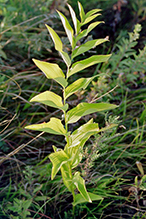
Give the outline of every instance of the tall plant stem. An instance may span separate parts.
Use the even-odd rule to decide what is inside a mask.
[[[72,219],[75,219],[75,206],[73,204],[72,213]]]
[[[75,219],[75,206],[73,204],[72,211],[72,219]],[[72,193],[73,197],[73,202],[75,202],[75,193],[73,189]]]

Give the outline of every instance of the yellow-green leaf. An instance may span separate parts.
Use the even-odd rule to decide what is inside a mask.
[[[63,45],[61,40],[57,34],[52,28],[47,25],[46,26],[51,36],[53,41],[54,41],[55,47],[56,50],[59,51],[60,54],[67,66],[68,68],[71,64],[71,61],[67,53],[62,50],[63,49]]]
[[[88,28],[80,32],[76,38],[76,42],[80,40],[82,38],[87,36],[90,31],[92,31],[92,29],[93,29],[98,25],[101,23],[105,23],[101,21],[96,21],[98,22],[94,22],[89,25]]]
[[[109,110],[116,108],[117,106],[113,104],[105,103],[81,103],[79,104],[75,107],[67,112],[67,121],[68,125],[70,123],[74,123],[78,121],[82,116],[88,115],[93,113],[102,111]]]
[[[49,158],[51,161],[53,165],[52,169],[51,178],[51,179],[55,179],[54,178],[56,175],[58,171],[59,171],[63,164],[65,164],[68,160],[69,158],[65,152],[61,149],[57,152],[51,153],[49,156]]]
[[[70,152],[70,154],[72,154],[71,164],[72,168],[75,168],[79,163],[82,159],[82,155],[81,152],[83,148],[83,147],[86,142],[90,137],[91,136],[99,132],[99,128],[97,123],[93,123],[93,119],[92,119],[87,123],[83,125],[72,133],[72,135],[70,136],[68,148]]]
[[[111,55],[95,55],[93,56],[92,56],[88,58],[81,61],[79,61],[73,64],[69,72],[68,73],[68,77],[69,77],[74,74],[86,68],[96,64],[98,63],[105,62],[109,59]]]
[[[66,33],[70,42],[72,47],[73,47],[74,39],[73,40],[74,36],[73,37],[74,33],[74,32],[67,19],[61,12],[57,11],[61,19],[63,25]]]
[[[50,26],[46,25],[46,26],[48,30],[55,45],[55,49],[58,51],[62,51],[63,47],[62,41],[61,40],[57,34]]]
[[[67,87],[66,86],[65,93],[65,99],[66,99],[70,96],[77,91],[79,91],[81,89],[86,89],[86,88],[89,84],[95,77],[99,76],[100,75],[98,75],[88,78],[81,78],[77,80],[71,84]]]
[[[81,23],[83,23],[85,18],[85,13],[83,8],[80,2],[78,2],[78,6],[80,13]]]
[[[96,39],[98,40],[93,40],[89,41],[84,44],[83,44],[75,49],[74,51],[73,49],[72,55],[72,59],[77,56],[81,54],[86,52],[87,51],[88,51],[93,48],[94,48],[102,43],[107,42],[105,41],[109,41],[106,39]]]
[[[64,61],[68,68],[69,68],[71,64],[71,60],[69,56],[66,52],[62,51],[59,52]]]
[[[46,91],[44,92],[40,94],[39,94],[31,99],[30,102],[39,102],[47,105],[53,107],[57,108],[61,108],[63,107],[62,98],[58,95],[53,92],[49,91]]]
[[[90,10],[90,11],[86,13],[85,18],[89,17],[98,12],[102,10],[100,9],[94,9]]]
[[[69,8],[72,19],[76,33],[76,36],[78,34],[80,29],[80,24],[79,26],[80,23],[76,16],[75,12],[74,11],[70,5],[68,4],[67,4]]]
[[[91,136],[98,133],[106,131],[113,128],[117,126],[117,124],[112,124],[103,128],[99,129],[98,126],[98,124],[94,123],[92,124],[88,124],[88,126],[86,126],[86,130],[87,128],[86,132],[82,132],[84,131],[83,129],[81,133],[80,131],[76,132],[76,130],[70,137],[69,149],[71,155],[72,153],[71,161],[71,165],[72,169],[74,168],[81,162],[83,154],[81,152],[83,148],[83,147],[86,142],[90,137]]]
[[[64,135],[65,137],[66,133],[66,129],[65,131],[63,124],[60,122],[62,121],[57,118],[52,117],[48,123],[44,122],[45,123],[31,125],[24,127],[27,129],[29,129],[39,131],[45,132],[57,135]]]
[[[73,182],[77,188],[80,193],[87,202],[92,202],[92,201],[86,189],[85,184],[85,180],[81,177],[79,172],[77,172],[75,174],[74,173]]]
[[[63,72],[60,67],[56,64],[46,62],[37,60],[35,59],[33,59],[33,60],[36,65],[45,75],[48,79],[53,79],[57,82],[62,86],[65,87],[67,84],[67,80],[66,82],[65,76]]]
[[[72,202],[73,206],[76,206],[78,204],[84,203],[88,201],[80,194],[76,194],[78,195],[75,195],[75,199],[73,203]],[[92,193],[88,192],[88,194],[90,198],[92,201],[103,200],[103,197],[100,196]]]
[[[89,17],[85,18],[84,22],[81,24],[84,25],[90,22],[98,16],[102,14],[96,14],[94,15],[93,15]]]
[[[81,126],[73,132],[71,136],[70,135],[69,148],[70,148],[74,147],[78,145],[85,139],[98,132],[99,130],[99,128],[98,123],[93,123],[93,120],[92,119],[88,121],[89,122]]]

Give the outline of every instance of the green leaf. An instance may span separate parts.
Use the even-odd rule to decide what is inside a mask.
[[[52,117],[48,123],[44,122],[45,123],[31,125],[24,127],[27,129],[29,129],[39,131],[45,132],[57,135],[66,135],[66,130],[64,128],[63,124],[60,122],[62,121],[57,118]]]
[[[66,52],[62,51],[59,52],[64,61],[68,68],[69,68],[71,64],[71,60],[69,56]]]
[[[46,26],[51,36],[53,41],[54,41],[55,47],[56,50],[60,52],[60,54],[67,66],[68,68],[71,64],[71,61],[67,53],[63,51],[62,52],[63,46],[62,42],[61,40],[57,34],[52,28],[47,25]]]
[[[88,137],[89,137],[94,134],[98,132],[99,130],[99,128],[98,123],[93,123],[93,119],[92,119],[88,121],[89,122],[81,126],[73,132],[71,136],[70,135],[69,144],[69,148],[76,147],[74,146],[79,146],[82,141]]]
[[[45,75],[48,79],[53,79],[57,82],[62,86],[65,87],[67,84],[67,80],[66,82],[65,76],[63,72],[60,67],[56,64],[46,62],[37,60],[35,59],[33,59],[33,60],[36,65]]]
[[[102,10],[100,9],[94,9],[90,10],[90,11],[86,13],[85,18],[87,18],[100,11]]]
[[[83,8],[80,2],[78,2],[78,6],[80,14],[81,22],[82,24],[84,22],[85,18],[85,13]]]
[[[60,170],[61,166],[67,162],[69,158],[65,152],[61,149],[60,150],[60,151],[53,153],[52,152],[49,156],[49,160],[50,159],[53,165],[52,169],[51,178],[53,180],[59,170]]]
[[[55,49],[58,51],[62,51],[63,47],[62,41],[61,40],[57,34],[50,26],[46,25],[46,26],[48,30],[55,45]]]
[[[86,52],[87,51],[88,51],[93,48],[94,48],[98,45],[99,45],[104,42],[109,41],[106,39],[100,39],[96,40],[93,40],[89,41],[84,44],[83,44],[75,49],[74,51],[73,49],[72,58],[72,59],[77,56],[81,54]]]
[[[63,164],[61,168],[61,172],[64,184],[68,189],[71,193],[76,188],[72,181],[72,175],[69,162],[68,162],[64,164]]]
[[[82,130],[78,130],[78,129],[75,131],[73,133],[70,137],[69,147],[68,148],[70,152],[70,154],[72,154],[71,160],[70,164],[72,169],[74,168],[81,162],[83,154],[82,153],[83,147],[87,140],[93,135],[98,134],[96,133],[107,131],[107,130],[117,126],[117,124],[112,124],[103,128],[99,129],[97,122],[92,124],[86,124],[82,126],[80,128],[82,127]]]
[[[79,61],[73,64],[69,72],[68,73],[68,77],[69,77],[74,74],[86,68],[96,64],[98,63],[105,62],[109,59],[111,55],[95,55],[93,56],[92,56],[88,58],[81,61]]]
[[[3,59],[7,59],[7,56],[5,52],[0,48],[0,57],[5,58]]]
[[[74,32],[67,19],[61,12],[57,11],[61,19],[63,25],[66,33],[70,42],[70,43],[73,48],[74,44],[73,46],[74,42],[74,35],[73,37],[74,33]]]
[[[78,195],[75,195],[75,199],[73,203],[72,202],[73,206],[76,206],[78,204],[84,203],[88,201],[80,194],[76,194]],[[92,201],[103,200],[103,198],[101,196],[88,192],[88,194],[90,198]]]
[[[35,201],[39,201],[37,202],[41,201],[44,201],[44,203],[47,199],[49,197],[44,195],[42,196],[37,196],[35,197]]]
[[[71,164],[72,168],[74,168],[79,164],[82,159],[82,155],[81,150],[82,152],[83,147],[86,142],[90,137],[90,136],[95,134],[99,132],[99,128],[97,123],[93,123],[93,119],[92,118],[89,122],[83,125],[72,133],[69,140],[70,140],[69,143],[68,147],[70,154],[72,154],[71,160]]]
[[[54,80],[58,83],[64,88],[68,85],[68,83],[66,79],[62,77],[57,77],[59,78],[54,78]]]
[[[77,91],[81,89],[86,89],[86,88],[89,84],[95,77],[99,76],[100,75],[98,75],[88,78],[81,78],[77,80],[71,84],[67,87],[66,86],[65,93],[65,99],[66,99],[70,96]]]
[[[30,102],[39,102],[47,105],[52,107],[62,109],[63,107],[62,98],[58,95],[53,92],[49,91],[46,91],[44,92],[40,94],[39,94],[31,99]]]
[[[116,108],[117,106],[112,104],[106,103],[81,103],[79,104],[75,107],[67,112],[67,121],[68,125],[70,123],[74,123],[78,121],[82,116],[88,115],[93,113],[102,111],[106,110],[110,110]]]
[[[67,4],[69,8],[72,19],[76,33],[76,35],[79,33],[80,29],[80,23],[76,16],[76,15],[74,11],[70,5],[68,4]]]
[[[85,184],[85,180],[81,177],[79,172],[77,172],[75,174],[74,173],[73,182],[77,188],[80,193],[87,202],[92,202],[92,201],[86,189]]]
[[[71,151],[72,155],[72,156],[70,164],[71,164],[71,168],[73,169],[78,166],[78,165],[81,161],[83,157],[83,153],[81,151],[79,147],[75,147],[71,150],[72,152]]]
[[[90,31],[92,31],[92,29],[93,29],[98,25],[101,23],[105,23],[101,21],[96,21],[98,22],[94,22],[89,25],[88,28],[80,32],[76,38],[76,42],[80,40],[82,38],[87,36]]]
[[[98,22],[94,22],[89,25],[87,30],[89,34],[90,30],[91,32],[92,30],[93,29],[98,25],[105,22],[101,21],[96,21]]]
[[[89,17],[85,18],[84,22],[81,24],[84,25],[90,22],[98,16],[102,14],[96,14],[94,15],[93,15]]]
[[[146,191],[146,175],[144,175],[140,181],[140,183],[139,187],[141,190]]]

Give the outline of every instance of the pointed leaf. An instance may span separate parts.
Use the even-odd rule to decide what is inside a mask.
[[[73,47],[73,46],[74,38],[73,40],[74,36],[73,37],[74,33],[74,32],[67,19],[61,12],[57,11],[61,19],[63,25],[66,33],[70,42],[72,47]]]
[[[92,32],[92,28],[93,29],[98,25],[105,22],[101,21],[96,21],[98,22],[94,22],[89,25],[87,31],[88,29],[88,34],[91,30]]]
[[[93,113],[102,111],[106,110],[110,110],[116,108],[117,106],[112,104],[106,103],[81,103],[79,104],[75,107],[67,112],[67,121],[68,125],[70,123],[74,123],[78,121],[82,116],[88,115]]]
[[[63,46],[62,42],[61,40],[57,34],[52,28],[47,25],[45,26],[48,28],[48,32],[49,31],[53,41],[54,41],[55,47],[56,50],[60,52],[60,54],[62,57],[64,61],[68,67],[71,65],[71,61],[67,53],[63,51],[62,52]]]
[[[68,83],[66,79],[62,77],[57,77],[59,78],[54,78],[54,80],[58,83],[64,88],[66,87]]]
[[[61,56],[68,68],[69,68],[71,64],[71,60],[69,56],[66,52],[62,51],[59,52]]]
[[[81,177],[79,172],[76,172],[73,178],[73,182],[77,188],[80,193],[87,202],[92,202],[92,201],[86,189],[85,184],[85,180]]]
[[[53,145],[52,147],[53,147],[54,152],[57,152],[58,148],[57,147]]]
[[[76,146],[80,147],[80,149],[82,149],[84,145],[85,141],[87,141],[90,137],[90,136],[95,134],[98,133],[106,131],[113,128],[117,126],[117,124],[111,124],[103,128],[99,129],[98,123],[94,123],[90,124],[89,122],[83,125],[72,133],[72,135],[70,135],[69,147],[67,148],[71,148],[76,147],[77,150],[77,147]]]
[[[87,36],[90,31],[92,31],[92,29],[93,29],[98,25],[101,23],[105,23],[101,21],[96,21],[98,22],[94,22],[89,25],[87,29],[83,30],[81,33],[80,32],[76,38],[76,43],[78,41],[82,38]]]
[[[90,136],[95,134],[99,132],[99,128],[97,123],[93,123],[93,119],[92,118],[89,122],[81,126],[81,127],[74,131],[70,137],[69,146],[68,148],[70,152],[70,154],[72,154],[71,160],[71,164],[72,168],[74,168],[79,164],[82,159],[82,155],[81,150],[82,152],[83,147],[86,142],[90,137]]]
[[[85,13],[83,8],[80,2],[78,2],[78,6],[80,14],[81,22],[82,24],[84,21],[85,17]]]
[[[96,40],[93,40],[89,41],[84,44],[83,44],[75,49],[74,51],[73,49],[72,58],[72,59],[77,56],[81,54],[86,52],[87,51],[88,51],[93,48],[94,48],[104,42],[109,41],[106,39],[100,39]]]
[[[81,78],[77,80],[71,84],[67,87],[66,86],[65,93],[65,99],[66,99],[70,96],[77,91],[79,91],[81,89],[86,89],[86,88],[89,84],[95,77],[99,76],[100,75],[98,75],[88,78]]]
[[[102,10],[100,9],[94,9],[90,10],[90,11],[86,13],[85,18],[87,18],[100,11]]]
[[[64,87],[67,85],[67,81],[65,80],[65,76],[63,72],[60,67],[56,64],[46,62],[37,60],[35,59],[33,59],[33,60],[36,65],[45,75],[48,79],[53,79]]]
[[[69,8],[72,19],[76,33],[76,36],[79,32],[80,28],[79,24],[80,24],[79,20],[78,20],[74,11],[70,5],[68,4],[67,4]]]
[[[81,61],[79,61],[73,64],[71,69],[70,70],[68,74],[68,78],[69,77],[74,74],[86,68],[96,64],[98,63],[105,62],[109,59],[111,55],[93,55],[95,56],[91,56],[90,58],[85,59]]]
[[[66,162],[66,163],[62,165],[61,169],[61,173],[63,180],[64,184],[68,189],[71,193],[76,188],[72,181],[72,175],[69,162]]]
[[[71,136],[70,135],[69,147],[67,148],[73,149],[75,146],[75,151],[77,148],[81,148],[79,149],[82,150],[85,142],[91,137],[89,136],[96,134],[98,131],[99,133],[99,128],[98,123],[93,123],[93,119],[90,120],[85,124],[81,126],[73,132]]]
[[[50,159],[53,165],[52,169],[51,178],[53,180],[59,170],[60,170],[61,166],[67,162],[69,158],[65,152],[61,149],[60,151],[53,153],[52,152],[49,156],[49,160]]]
[[[139,188],[144,191],[146,191],[146,175],[143,175],[142,180],[141,178]]]
[[[93,123],[93,119],[90,120],[85,124],[81,126],[73,132],[71,136],[70,135],[69,144],[69,148],[71,148],[75,146],[80,145],[81,141],[85,139],[89,136],[89,137],[94,134],[98,132],[99,130],[99,128],[98,123]]]
[[[93,15],[89,17],[85,18],[84,22],[81,24],[84,25],[90,22],[98,16],[102,14],[96,14],[94,15]]]
[[[73,155],[72,156],[72,162],[69,164],[71,164],[71,168],[73,169],[78,166],[81,161],[83,157],[83,153],[81,152],[80,148],[75,149],[77,148],[73,148],[72,151]]]
[[[31,125],[24,127],[27,129],[29,129],[39,131],[45,132],[57,135],[66,135],[66,130],[64,128],[63,124],[60,122],[62,121],[57,118],[52,117],[48,123],[44,122],[45,123]]]
[[[73,206],[76,206],[78,204],[84,203],[88,201],[82,197],[84,196],[80,195],[82,194],[77,194],[76,196],[75,194],[75,199],[73,203],[72,202]],[[88,194],[91,200],[93,201],[102,200],[103,198],[101,196],[88,192]]]
[[[48,30],[55,45],[55,49],[58,51],[62,51],[63,47],[62,41],[61,40],[57,34],[50,26],[46,25],[46,26]]]
[[[98,133],[102,132],[107,131],[107,130],[117,126],[117,124],[112,124],[103,128],[99,129],[97,123],[97,127],[93,127],[93,124],[92,126],[90,125],[88,126],[89,130],[88,129],[87,133],[81,133],[81,135],[80,137],[80,133],[75,133],[73,136],[73,134],[69,137],[71,137],[70,141],[71,141],[69,148],[70,150],[70,154],[72,154],[71,161],[71,165],[72,169],[74,168],[81,162],[83,155],[81,152],[83,148],[83,147],[86,142],[90,137],[91,136]]]
[[[47,105],[52,107],[61,109],[63,107],[62,98],[58,95],[53,92],[49,91],[46,91],[44,92],[40,94],[39,94],[31,99],[30,102],[39,102]]]

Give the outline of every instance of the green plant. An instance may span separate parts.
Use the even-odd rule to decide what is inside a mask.
[[[123,112],[123,118],[125,118],[127,112],[129,107],[135,102],[138,97],[138,92],[141,97],[143,97],[143,92],[145,92],[144,83],[145,85],[145,81],[146,61],[145,63],[146,55],[146,45],[141,49],[137,49],[139,45],[138,44],[140,33],[142,28],[140,24],[137,24],[132,32],[127,33],[127,37],[118,36],[117,42],[114,46],[111,51],[114,51],[110,58],[108,62],[103,64],[102,66],[96,66],[95,75],[97,72],[101,74],[104,72],[108,73],[100,76],[97,80],[92,82],[92,91],[88,93],[88,98],[91,102],[93,100],[96,93],[96,99],[104,100],[105,101],[110,100],[117,101],[121,103],[119,111],[118,109],[118,115]],[[110,92],[114,90],[115,90],[112,94],[111,96]],[[134,95],[134,89],[137,88]],[[114,89],[118,86],[116,90]],[[131,96],[133,96],[132,101]],[[131,115],[131,109],[130,112]],[[137,112],[137,110],[134,111]],[[131,91],[132,88],[132,93]]]
[[[137,80],[141,75],[141,78],[144,77],[144,73],[146,69],[145,61],[146,55],[146,47],[145,47],[141,50],[138,51],[138,55],[136,49],[133,47],[137,46],[138,42],[137,40],[139,39],[141,28],[142,28],[140,24],[136,24],[133,32],[129,33],[129,38],[120,38],[117,43],[113,49],[116,52],[111,57],[109,61],[108,65],[105,65],[103,71],[106,69],[111,77],[113,77],[114,80],[116,76],[117,78],[116,84],[122,85],[129,82],[133,83],[137,85]]]
[[[9,187],[1,188],[0,193],[0,197],[3,201],[0,205],[2,212],[0,212],[4,216],[10,216],[7,218],[28,218],[27,215],[31,217],[36,214],[36,216],[43,214],[42,211],[44,211],[45,213],[44,207],[41,207],[42,203],[45,205],[44,203],[51,202],[50,198],[46,196],[47,192],[51,193],[55,189],[56,191],[55,184],[54,185],[52,181],[51,182],[46,180],[49,176],[50,179],[51,167],[51,163],[47,164],[47,163],[43,165],[44,166],[40,165],[38,167],[26,166],[24,170],[23,171],[23,177],[21,180],[18,184],[15,181],[15,189],[13,183],[10,179],[10,182]],[[51,191],[49,192],[48,189],[51,185]],[[38,215],[37,211],[39,211]],[[0,217],[1,219],[1,215],[0,213]]]
[[[32,98],[29,102],[39,102],[58,109],[62,111],[62,120],[52,117],[49,122],[45,122],[40,124],[31,125],[24,127],[27,129],[35,130],[49,133],[57,135],[64,135],[66,143],[64,149],[53,146],[54,152],[49,155],[49,157],[53,165],[52,170],[51,177],[53,180],[60,169],[64,184],[73,195],[73,209],[76,204],[86,202],[91,202],[94,200],[99,200],[103,197],[87,192],[84,179],[80,176],[80,172],[73,170],[81,161],[83,156],[82,151],[84,145],[91,136],[95,134],[111,128],[116,125],[112,124],[104,128],[99,129],[98,123],[93,123],[93,118],[72,132],[69,130],[68,126],[79,121],[84,116],[97,112],[113,109],[117,107],[116,105],[107,103],[87,103],[83,102],[71,109],[69,109],[69,105],[67,99],[72,95],[81,90],[86,88],[92,80],[99,75],[87,78],[80,78],[69,84],[70,80],[70,77],[86,68],[101,62],[105,62],[109,59],[110,55],[95,55],[80,61],[74,62],[75,58],[76,57],[102,43],[107,41],[107,39],[98,39],[89,41],[83,44],[80,44],[80,40],[88,35],[90,31],[102,22],[98,22],[98,21],[91,23],[91,21],[99,15],[99,9],[94,9],[85,14],[84,10],[81,4],[78,1],[78,6],[79,8],[81,21],[78,20],[74,11],[70,5],[68,5],[75,29],[75,35],[73,29],[64,15],[58,11],[60,17],[68,38],[71,45],[71,55],[63,51],[63,45],[61,40],[54,30],[50,26],[46,25],[49,32],[55,45],[55,48],[59,53],[63,59],[67,67],[66,76],[58,64],[49,63],[33,59],[34,63],[42,70],[47,78],[54,80],[61,85],[62,89],[63,97],[51,91],[46,91]],[[81,27],[90,22],[90,25],[86,29],[82,30]]]
[[[29,216],[32,214],[28,211],[27,210],[30,206],[32,202],[31,198],[30,200],[28,200],[22,199],[22,200],[15,198],[14,197],[13,205],[11,204],[8,205],[7,208],[8,209],[14,213],[14,212],[18,214],[15,216],[11,214],[9,214],[10,218],[15,219],[21,219],[19,218],[24,219],[29,218],[29,219],[31,218],[27,216]]]
[[[135,22],[139,23],[145,20],[146,18],[146,4],[144,0],[134,0],[136,1],[132,1],[130,2],[133,10],[132,13],[134,14]]]

